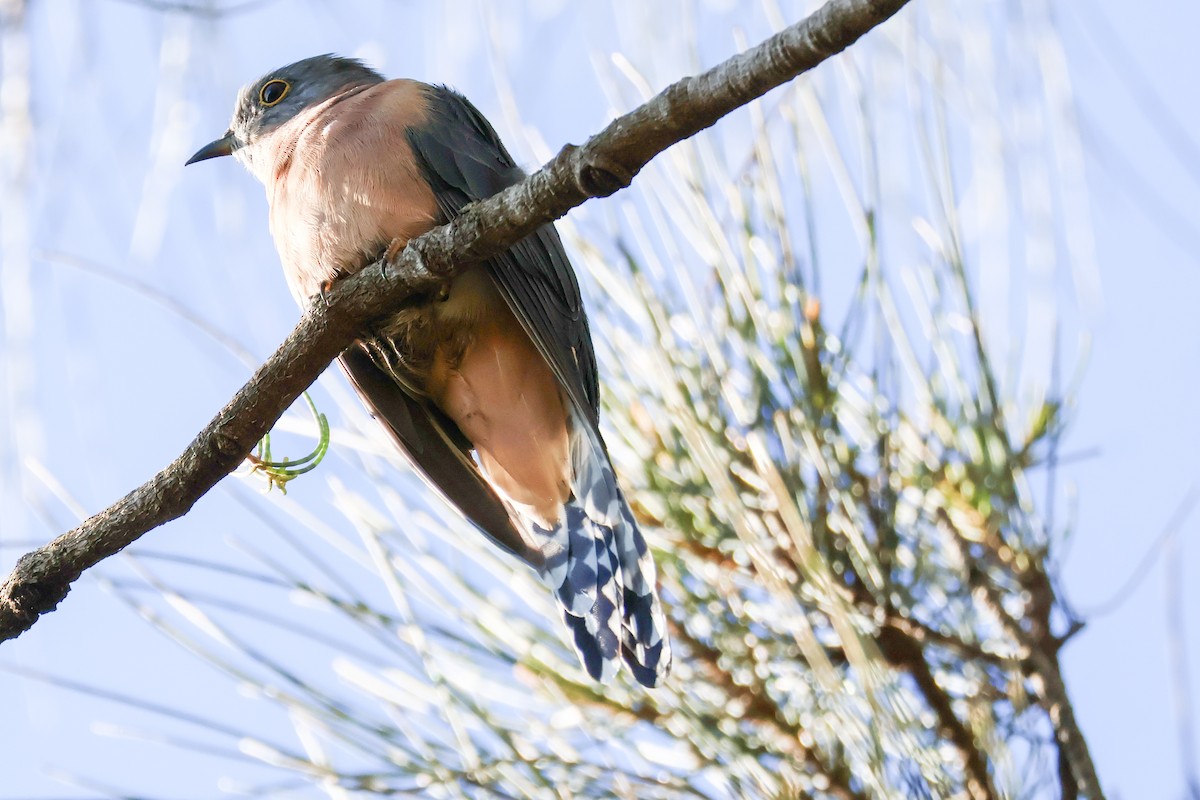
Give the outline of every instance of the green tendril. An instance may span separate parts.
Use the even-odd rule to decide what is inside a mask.
[[[247,457],[251,465],[251,472],[261,472],[267,479],[267,491],[277,486],[283,494],[287,494],[287,483],[299,476],[316,468],[320,463],[328,450],[330,440],[329,425],[325,415],[318,412],[314,402],[308,392],[304,392],[304,398],[319,427],[319,438],[316,448],[307,455],[298,459],[284,459],[280,461],[273,461],[271,455],[270,432],[259,441],[255,452]]]

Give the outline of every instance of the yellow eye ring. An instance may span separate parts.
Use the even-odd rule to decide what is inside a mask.
[[[291,86],[287,81],[280,79],[273,79],[264,84],[260,90],[259,97],[260,104],[266,107],[270,107],[275,105],[282,101],[287,95],[290,90]]]

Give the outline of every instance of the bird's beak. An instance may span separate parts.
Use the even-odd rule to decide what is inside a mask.
[[[222,137],[211,142],[200,149],[186,162],[185,166],[201,161],[217,157],[230,155],[238,148],[239,143],[232,131],[227,131]]]

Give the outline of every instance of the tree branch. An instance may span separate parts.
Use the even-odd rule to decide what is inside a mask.
[[[390,263],[377,262],[335,285],[324,302],[310,309],[278,350],[169,466],[116,503],[43,547],[22,556],[0,589],[0,641],[15,638],[56,607],[82,572],[137,540],[144,532],[186,514],[218,481],[238,466],[292,403],[370,322],[383,316],[411,294],[430,289],[463,267],[493,256],[592,197],[605,197],[624,187],[658,152],[708,127],[723,116],[835,55],[901,9],[908,0],[831,0],[809,17],[705,73],[678,81],[644,105],[615,120],[581,147],[567,146],[545,167],[519,184],[465,209],[459,218],[416,239]]]
[[[963,764],[965,786],[970,800],[995,800],[998,796],[990,778],[986,754],[977,744],[970,728],[955,714],[950,696],[938,683],[919,641],[905,633],[899,627],[885,626],[880,629],[878,640],[881,652],[892,665],[908,672],[915,682],[926,702],[936,715],[940,734],[957,748]]]
[[[996,618],[1018,647],[1017,657],[1023,672],[1033,685],[1035,695],[1049,717],[1060,752],[1060,776],[1064,781],[1062,792],[1064,797],[1073,794],[1095,800],[1104,800],[1104,794],[1086,741],[1077,720],[1062,676],[1059,655],[1061,643],[1049,634],[1049,609],[1034,609],[1030,617],[1044,617],[1047,621],[1038,628],[1044,632],[1039,636],[1032,636],[1006,608],[1000,590],[981,570],[973,570],[970,579],[976,589],[980,600]],[[959,558],[965,563],[972,563],[964,544],[965,538],[944,510],[938,510],[938,522],[948,533],[948,541],[958,548]],[[1053,603],[1053,591],[1043,573],[1046,589],[1036,593],[1042,603]],[[1034,581],[1025,575],[1023,582],[1027,585]],[[1040,571],[1040,565],[1029,567]]]

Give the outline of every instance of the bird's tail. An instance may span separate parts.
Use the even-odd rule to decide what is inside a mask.
[[[616,481],[606,452],[592,426],[573,413],[571,450],[572,466],[572,494],[557,525],[548,530],[532,522],[526,523],[546,554],[541,576],[554,592],[584,668],[596,680],[607,683],[619,669],[618,655],[625,661],[637,681],[648,688],[658,685],[669,671],[671,655],[662,606],[657,594],[654,561]]]

